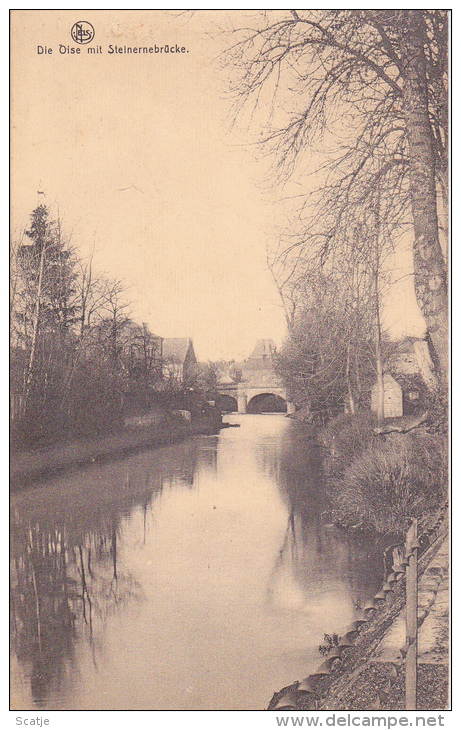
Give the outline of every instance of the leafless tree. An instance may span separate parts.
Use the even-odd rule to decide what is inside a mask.
[[[248,25],[233,32],[224,60],[227,68],[233,69],[231,84],[236,116],[249,112],[249,119],[263,126],[263,146],[274,154],[276,173],[293,177],[295,170],[306,189],[298,219],[299,227],[279,250],[277,263],[284,266],[284,290],[289,289],[297,273],[296,261],[315,254],[320,264],[352,231],[359,214],[372,205],[377,189],[381,195],[381,229],[386,228],[396,244],[408,227],[412,227],[415,292],[437,354],[441,373],[447,375],[447,282],[446,265],[439,237],[441,207],[447,198],[447,12],[442,10],[289,10],[264,12],[249,16]],[[319,144],[314,182],[305,175]],[[263,121],[261,108],[271,109]]]
[[[131,308],[126,298],[126,286],[119,280],[114,280],[106,279],[103,283],[103,301],[100,313],[100,322],[98,326],[100,335],[100,340],[104,351],[112,365],[114,372],[117,368],[119,356],[121,350],[120,337],[123,330],[130,321]]]
[[[78,284],[79,282],[80,314],[79,320],[80,324],[80,328],[79,337],[83,338],[104,306],[107,289],[107,285],[103,275],[94,271],[93,258],[93,253],[85,260],[78,261],[79,273]]]
[[[119,390],[110,386],[118,383],[120,334],[129,319],[129,306],[123,284],[94,273],[91,258],[85,261],[79,258],[69,239],[63,232],[59,219],[54,219],[49,208],[41,203],[32,213],[30,226],[11,246],[12,271],[10,299],[12,334],[12,348],[11,370],[15,401],[13,418],[17,421],[19,438],[30,440],[60,436],[80,429],[79,418],[83,428],[105,419],[108,427],[119,415],[116,405]],[[100,415],[88,413],[83,407],[85,387],[93,392]]]

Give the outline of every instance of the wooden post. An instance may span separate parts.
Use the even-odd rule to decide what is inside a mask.
[[[409,563],[406,569],[406,641],[408,649],[406,656],[405,677],[405,706],[406,710],[416,710],[417,684],[417,559],[417,551],[414,551],[409,558]],[[406,552],[408,553],[417,540],[417,521],[415,518],[407,534],[406,543]]]

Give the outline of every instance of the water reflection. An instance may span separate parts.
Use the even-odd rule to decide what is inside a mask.
[[[368,540],[342,532],[328,522],[329,506],[322,468],[322,453],[301,426],[294,424],[285,430],[279,453],[275,455],[274,463],[270,464],[273,453],[263,452],[264,467],[276,474],[277,482],[288,511],[287,523],[268,583],[268,600],[288,603],[298,610],[309,610],[313,602],[320,602],[327,595],[326,618],[334,607],[334,594],[344,593],[345,583],[350,590],[350,600],[353,605],[361,605],[369,598],[371,589],[379,586],[382,572],[382,562],[381,551]]]
[[[125,566],[120,566],[118,557],[124,519],[140,506],[144,516],[143,542],[146,538],[146,521],[154,500],[160,496],[164,487],[171,488],[178,483],[192,487],[201,445],[196,441],[190,441],[181,448],[177,459],[172,460],[169,451],[161,448],[155,455],[140,455],[124,461],[80,470],[77,479],[53,479],[47,485],[13,496],[10,524],[11,542],[11,648],[30,683],[31,699],[36,706],[46,707],[49,696],[62,696],[69,693],[76,675],[75,660],[75,642],[84,638],[92,647],[93,658],[108,616],[123,609],[128,602],[143,599],[142,587]],[[213,468],[213,459],[201,453],[200,460]]]
[[[140,454],[117,462],[81,469],[13,496],[11,503],[11,612],[13,709],[85,709],[262,709],[273,690],[308,672],[309,665],[318,661],[318,645],[325,631],[340,630],[351,618],[355,604],[369,597],[380,581],[380,556],[373,545],[351,539],[324,523],[328,505],[322,480],[321,455],[298,426],[281,416],[249,416],[241,418],[241,428]]]

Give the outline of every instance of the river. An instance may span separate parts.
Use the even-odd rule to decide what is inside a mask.
[[[225,418],[241,427],[224,429],[218,436],[198,437],[183,443],[145,451],[117,461],[80,468],[11,496],[11,707],[16,710],[263,710],[274,692],[311,672],[323,661],[318,649],[325,633],[340,632],[351,622],[355,609],[377,590],[382,581],[382,559],[374,544],[344,535],[329,524],[324,514],[328,509],[321,469],[321,451],[308,440],[301,426],[281,415],[232,415]]]

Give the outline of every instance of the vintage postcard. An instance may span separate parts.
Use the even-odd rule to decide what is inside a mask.
[[[26,10],[11,10],[10,475],[11,705],[16,724],[48,725],[61,711],[259,712],[265,724],[374,725],[449,725],[450,693],[448,439],[448,182],[449,10]]]

